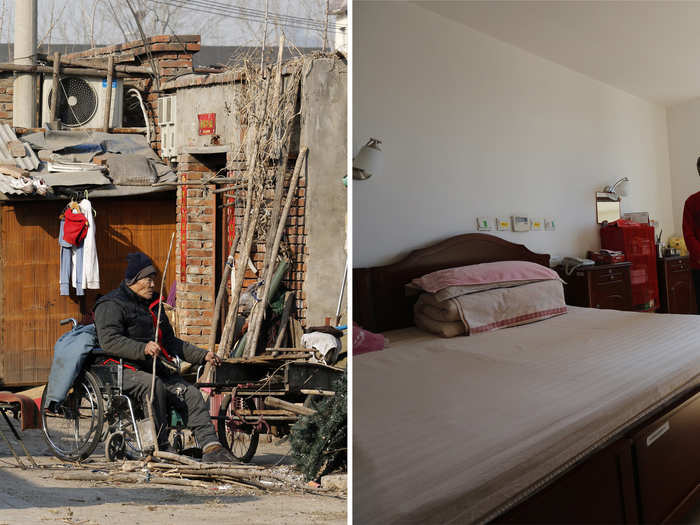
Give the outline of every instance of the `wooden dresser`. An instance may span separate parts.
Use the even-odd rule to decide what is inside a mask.
[[[661,308],[657,312],[664,313],[677,313],[684,314],[695,313],[696,308],[694,298],[691,273],[688,256],[668,256],[670,257],[657,258],[657,268]]]
[[[632,301],[630,279],[631,262],[612,264],[584,266],[579,267],[570,275],[566,275],[562,265],[555,269],[566,283],[564,287],[566,303],[575,306],[590,307],[604,309],[629,310],[632,308]]]

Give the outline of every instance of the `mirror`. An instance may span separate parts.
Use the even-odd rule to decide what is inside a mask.
[[[598,224],[606,221],[610,222],[618,220],[621,216],[620,202],[619,197],[613,197],[613,194],[605,192],[596,192],[596,219]]]

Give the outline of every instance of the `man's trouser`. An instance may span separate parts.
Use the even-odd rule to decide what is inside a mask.
[[[211,422],[209,411],[200,391],[184,380],[181,376],[175,375],[166,378],[156,377],[155,384],[153,413],[158,434],[158,444],[167,444],[168,432],[164,429],[168,426],[169,406],[175,407],[182,417],[186,426],[192,430],[198,444],[202,448],[211,443],[218,441],[214,428]],[[147,372],[129,369],[125,367],[123,371],[123,391],[133,402],[138,403],[143,407],[144,415],[148,416],[148,400],[150,395],[152,374]]]

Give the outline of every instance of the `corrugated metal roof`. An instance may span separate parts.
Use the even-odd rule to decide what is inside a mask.
[[[7,143],[14,141],[19,141],[12,128],[7,123],[0,123],[0,163],[7,164],[13,164],[28,171],[33,171],[38,167],[39,161],[36,155],[30,146],[26,143],[22,142],[25,150],[25,157],[13,157]]]

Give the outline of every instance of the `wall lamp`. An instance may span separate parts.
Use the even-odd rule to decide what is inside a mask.
[[[373,175],[381,172],[383,161],[383,154],[379,146],[383,141],[371,137],[364,146],[360,150],[357,155],[353,160],[353,179],[358,180],[365,180],[369,178]]]
[[[628,177],[623,177],[618,180],[613,184],[604,188],[604,192],[610,194],[611,198],[618,201],[619,197],[628,196],[629,186],[629,181]]]

